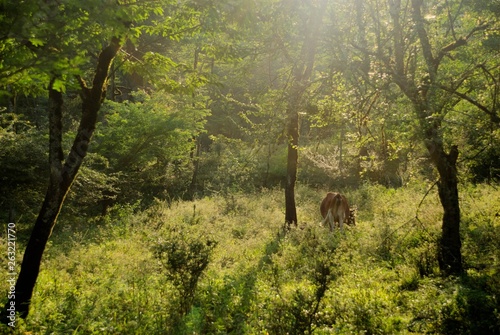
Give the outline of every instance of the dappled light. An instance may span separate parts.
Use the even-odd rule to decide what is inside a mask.
[[[498,186],[500,179],[500,9],[496,1],[379,0],[95,0],[21,1],[7,0],[0,2],[0,215],[4,233],[0,234],[0,333],[25,334],[500,334],[500,197]]]

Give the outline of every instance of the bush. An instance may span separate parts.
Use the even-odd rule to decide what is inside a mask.
[[[158,259],[162,266],[161,272],[164,274],[166,279],[172,283],[178,292],[179,296],[179,316],[182,317],[188,313],[192,305],[199,279],[205,270],[209,263],[210,257],[213,250],[217,244],[214,240],[208,239],[202,240],[192,236],[188,236],[185,232],[172,230],[165,240],[160,240],[152,249],[155,258]]]
[[[258,318],[264,322],[259,327],[271,334],[312,334],[315,329],[324,323],[322,311],[324,296],[339,274],[335,256],[340,237],[329,234],[328,230],[318,227],[307,227],[303,229],[292,229],[279,243],[279,248],[274,251],[263,269],[264,273],[259,278],[259,292],[261,304],[256,312]]]

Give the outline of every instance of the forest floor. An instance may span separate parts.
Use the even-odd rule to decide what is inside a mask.
[[[500,334],[500,189],[489,185],[463,186],[461,191],[463,259],[466,272],[462,277],[443,278],[439,275],[436,253],[442,212],[435,189],[427,193],[430,185],[419,183],[396,189],[367,185],[344,192],[351,203],[357,207],[357,225],[334,233],[320,226],[319,204],[327,190],[318,190],[299,185],[296,195],[299,225],[284,233],[284,202],[282,189],[264,190],[257,194],[230,194],[207,197],[194,201],[158,202],[143,212],[132,206],[116,207],[104,218],[70,218],[67,214],[58,222],[45,255],[32,302],[31,315],[25,320],[18,320],[13,334],[425,334]],[[0,291],[8,292],[7,274],[5,270],[0,276]],[[1,239],[2,248],[7,250],[6,241]],[[1,326],[0,332],[8,332],[7,327]]]

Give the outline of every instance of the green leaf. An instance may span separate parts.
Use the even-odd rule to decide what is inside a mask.
[[[66,91],[66,86],[64,81],[59,79],[55,79],[53,85],[52,83],[52,88],[57,91],[63,93],[67,92]]]
[[[33,46],[38,47],[45,45],[45,42],[43,40],[36,38],[33,37],[29,39],[30,42]]]

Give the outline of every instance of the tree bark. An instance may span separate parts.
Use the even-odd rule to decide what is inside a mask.
[[[109,45],[100,53],[92,88],[88,88],[82,80],[80,81],[82,89],[82,115],[77,133],[70,151],[63,165],[62,138],[62,114],[63,98],[61,93],[53,89],[54,77],[49,86],[49,157],[50,171],[49,184],[42,207],[39,213],[23,256],[20,272],[15,287],[15,297],[7,302],[2,312],[2,322],[9,323],[6,310],[14,302],[16,310],[22,318],[26,318],[29,314],[31,299],[39,272],[43,253],[67,194],[87,153],[89,143],[94,132],[97,120],[97,115],[106,94],[106,82],[110,65],[120,48],[119,40],[115,37]]]

